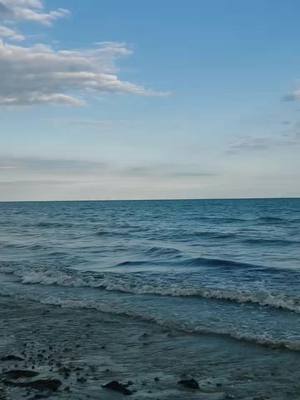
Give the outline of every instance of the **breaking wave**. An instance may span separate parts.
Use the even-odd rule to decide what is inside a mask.
[[[148,295],[176,297],[192,297],[222,301],[227,301],[242,304],[248,303],[264,307],[269,307],[293,312],[300,313],[300,298],[281,293],[277,291],[275,292],[265,289],[251,288],[229,288],[207,285],[194,284],[190,282],[185,283],[180,274],[177,274],[177,281],[171,275],[153,274],[146,277],[143,273],[121,274],[123,273],[105,272],[101,273],[91,272],[82,272],[65,268],[60,270],[43,268],[39,267],[35,268],[29,268],[17,269],[8,266],[0,268],[0,272],[13,275],[20,283],[28,285],[40,285],[70,287],[84,287],[140,295]]]

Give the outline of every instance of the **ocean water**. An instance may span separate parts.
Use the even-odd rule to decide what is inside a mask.
[[[106,313],[126,316],[148,321],[168,329],[175,329],[197,335],[209,335],[227,337],[235,341],[285,349],[295,352],[300,352],[300,199],[255,199],[249,200],[212,200],[57,202],[0,203],[0,295],[9,297],[18,301],[25,299],[67,307],[98,310]]]

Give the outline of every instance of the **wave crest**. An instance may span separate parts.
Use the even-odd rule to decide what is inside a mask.
[[[186,283],[180,278],[176,281],[170,279],[166,279],[166,275],[154,274],[146,276],[142,273],[137,273],[127,274],[108,272],[99,273],[93,272],[82,272],[65,268],[64,269],[30,268],[17,269],[7,266],[3,266],[0,271],[5,274],[12,274],[23,284],[55,285],[65,287],[84,287],[132,294],[137,295],[148,295],[176,297],[192,297],[222,301],[228,301],[240,304],[248,303],[260,306],[284,310],[297,313],[300,313],[300,298],[293,297],[279,292],[272,292],[267,290],[232,288],[205,286],[194,285],[190,283]]]

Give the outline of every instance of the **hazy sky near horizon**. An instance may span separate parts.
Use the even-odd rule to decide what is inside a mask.
[[[0,0],[0,200],[128,199],[157,198],[277,197],[300,196],[300,23],[300,3],[296,0],[251,0],[166,0],[162,1],[120,0]]]

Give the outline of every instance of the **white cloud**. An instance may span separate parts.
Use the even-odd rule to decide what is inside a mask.
[[[272,148],[282,149],[283,146],[296,146],[300,144],[300,136],[298,132],[294,132],[292,133],[284,133],[280,135],[274,136],[265,136],[261,137],[249,136],[245,136],[238,138],[235,142],[231,143],[227,152],[234,154],[242,152],[248,152],[267,151]]]
[[[114,43],[105,43],[96,49],[71,51],[57,51],[45,45],[38,45],[31,47],[18,46],[10,44],[0,43],[0,74],[1,78],[0,95],[0,105],[29,105],[41,103],[51,103],[66,104],[74,106],[79,106],[83,104],[85,95],[97,95],[110,92],[129,93],[140,95],[160,95],[164,93],[157,93],[132,83],[120,80],[117,75],[116,61],[119,57],[132,53],[124,44]]]
[[[64,17],[69,15],[69,11],[65,9],[60,8],[56,10],[52,11],[45,11],[44,3],[40,0],[0,0],[0,21],[8,22],[15,21],[22,21],[35,22],[40,23],[46,25],[51,25],[56,19]]]
[[[47,12],[41,0],[0,0],[0,39],[0,74],[1,78],[0,95],[0,106],[14,106],[40,104],[64,104],[72,106],[83,106],[86,96],[95,96],[105,93],[128,93],[145,96],[158,95],[165,95],[166,93],[155,92],[133,83],[121,80],[118,76],[118,70],[115,63],[119,57],[131,55],[131,51],[124,43],[106,42],[97,43],[95,48],[80,50],[57,50],[45,44],[30,46],[12,44],[11,42],[26,40],[24,36],[16,30],[14,25],[20,21],[37,22],[46,25],[50,25],[57,19],[69,14],[68,10],[60,9]]]
[[[1,26],[0,24],[0,39],[6,39],[16,41],[21,41],[25,40],[25,36],[19,33],[15,30],[7,27],[5,26]]]
[[[298,89],[294,91],[293,92],[288,94],[283,97],[283,100],[286,101],[299,101],[300,99],[300,89]]]

